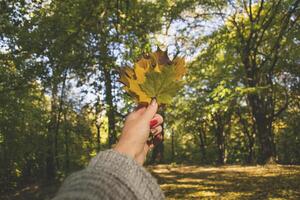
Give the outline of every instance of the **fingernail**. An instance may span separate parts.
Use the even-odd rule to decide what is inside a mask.
[[[156,97],[153,97],[151,101],[151,105],[153,106],[156,105],[157,101],[156,102]]]
[[[156,119],[152,119],[150,122],[150,128],[154,127],[158,122],[158,120]]]
[[[152,134],[153,135],[158,131],[155,129],[151,129],[150,131]]]

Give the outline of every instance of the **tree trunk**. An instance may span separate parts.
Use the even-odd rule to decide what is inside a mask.
[[[225,138],[224,131],[222,129],[218,129],[220,130],[217,130],[216,135],[217,141],[218,157],[217,163],[221,165],[225,164]]]
[[[201,160],[202,163],[207,163],[206,153],[206,149],[205,145],[206,147],[205,140],[205,135],[202,128],[199,129],[202,129],[198,131],[199,133],[199,139],[200,143],[199,147],[200,145]]]
[[[96,124],[97,134],[97,151],[99,152],[101,148],[101,143],[100,130],[101,126]]]
[[[3,141],[0,146],[3,145],[3,151],[0,151],[2,154],[3,152],[3,159],[0,159],[0,171],[1,179],[4,181],[0,181],[0,187],[1,185],[0,193],[4,191],[8,191],[12,189],[10,188],[13,188],[13,181],[15,178],[14,169],[15,171],[14,161],[13,157],[12,144],[14,144],[13,139],[15,135],[11,131],[8,127],[2,128],[7,129],[3,132],[6,133],[11,133],[9,134],[3,134]]]
[[[55,173],[54,156],[54,151],[53,144],[54,140],[53,139],[53,135],[52,128],[48,128],[47,143],[47,147],[46,164],[46,176],[47,180],[51,182],[55,177]]]
[[[116,137],[115,122],[116,124],[115,115],[115,109],[113,103],[112,86],[112,82],[110,70],[106,67],[108,66],[103,66],[103,69],[105,81],[105,95],[107,107],[108,126],[109,147],[109,148],[113,147],[111,146],[116,143]]]
[[[258,114],[260,115],[256,116],[256,122],[258,134],[258,137],[260,141],[260,145],[261,155],[259,162],[263,164],[270,162],[272,162],[274,158],[274,144],[272,134],[272,121],[268,120],[264,114]]]
[[[65,139],[64,137],[65,142],[64,140],[65,146],[65,173],[68,174],[70,170],[70,165],[69,148],[69,133],[67,125],[67,112],[65,109],[64,116],[64,135]]]
[[[274,110],[273,96],[273,91],[270,89],[263,92],[256,91],[255,93],[251,93],[247,95],[248,102],[251,108],[253,118],[254,116],[257,133],[259,145],[259,152],[258,163],[265,164],[273,160],[274,154],[274,146],[272,127],[273,118]],[[272,87],[272,79],[262,72],[260,68],[262,67],[257,64],[250,52],[250,46],[246,45],[242,52],[242,60],[246,74],[245,85],[252,88],[265,87]]]
[[[270,102],[266,101],[265,102],[265,98],[259,98],[257,94],[256,96],[255,94],[253,95],[248,95],[248,99],[250,104],[255,121],[257,133],[259,144],[259,150],[258,163],[263,164],[274,161],[274,149],[275,145],[273,139],[272,124],[273,120],[271,116],[272,114],[273,113],[267,111],[267,107]]]
[[[219,112],[214,114],[213,119],[214,117],[214,128],[216,136],[216,140],[218,155],[217,164],[218,164],[222,165],[226,163],[226,143],[225,145],[226,139],[226,135],[228,135],[230,131],[231,127],[231,122],[232,110],[225,111],[219,110]],[[235,102],[230,103],[232,104],[231,106],[231,108],[234,103]]]
[[[154,146],[152,153],[151,162],[152,164],[157,163],[162,163],[163,161],[164,144],[162,140],[161,142]]]
[[[175,157],[175,146],[174,135],[174,131],[172,128],[171,135],[171,158],[174,163]]]
[[[223,116],[218,115],[220,114],[215,114],[214,117],[214,122],[215,120],[214,126],[214,130],[216,138],[217,149],[218,155],[217,160],[217,164],[222,165],[225,163],[225,135],[224,128],[225,124],[223,122]]]
[[[239,121],[242,127],[243,131],[246,136],[247,140],[247,148],[248,154],[246,158],[246,163],[249,164],[253,163],[254,159],[254,151],[253,151],[255,139],[254,137],[255,133],[255,128],[253,125],[252,135],[250,126],[251,127],[247,119],[243,118],[240,110],[238,108],[237,112],[238,118],[239,116]]]
[[[65,90],[67,74],[67,70],[65,70],[63,74],[63,79],[61,91],[59,103],[57,112],[56,117],[57,118],[55,122],[56,126],[55,124],[54,144],[54,154],[56,166],[56,169],[58,169],[60,168],[58,146],[59,130],[60,128],[61,116],[63,109],[64,98],[65,94]]]
[[[244,127],[244,131],[247,137],[248,141],[248,153],[246,161],[247,164],[252,164],[254,160],[254,149],[253,151],[255,139],[253,136],[254,136],[254,131],[256,130],[253,130],[253,134],[250,134],[250,133],[246,126]]]
[[[48,125],[47,140],[47,145],[46,164],[46,176],[48,181],[50,181],[54,180],[55,176],[55,162],[54,157],[55,159],[54,152],[54,138],[56,123],[57,115],[56,117],[57,109],[57,105],[58,99],[57,95],[58,89],[58,85],[55,83],[53,83],[52,90],[51,108],[51,112],[50,121]]]

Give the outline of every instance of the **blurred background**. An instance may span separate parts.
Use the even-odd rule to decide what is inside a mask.
[[[164,141],[155,147],[149,155],[146,163],[159,180],[168,198],[187,199],[205,197],[218,199],[219,195],[233,199],[266,199],[270,198],[295,199],[300,198],[300,168],[296,166],[300,161],[300,17],[299,0],[227,0],[33,0],[0,0],[0,199],[47,199],[54,195],[61,181],[70,173],[83,168],[98,151],[108,149],[116,143],[125,117],[136,105],[122,89],[122,84],[118,82],[118,68],[131,65],[145,52],[154,51],[159,47],[168,51],[170,58],[183,55],[187,62],[188,72],[184,79],[185,86],[174,99],[172,104],[159,111],[165,117],[164,132]],[[193,179],[183,186],[178,183],[180,177]],[[210,178],[212,190],[203,186],[199,179],[207,182]],[[163,175],[172,172],[172,180]],[[221,176],[229,173],[231,179]],[[263,175],[275,177],[267,180]],[[244,176],[233,178],[244,172]],[[243,194],[248,186],[251,190]],[[250,187],[253,182],[257,182],[256,186]],[[266,168],[255,164],[271,166]]]

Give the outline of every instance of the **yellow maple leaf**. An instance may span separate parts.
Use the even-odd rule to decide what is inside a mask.
[[[173,62],[175,66],[176,79],[179,80],[180,80],[185,73],[186,73],[185,60],[183,58],[177,57],[173,60]]]
[[[145,75],[148,70],[149,72],[150,66],[151,68],[150,64],[151,64],[150,60],[144,58],[140,59],[137,63],[135,63],[134,67],[134,71],[136,78],[137,82],[139,83],[143,83],[145,80]]]

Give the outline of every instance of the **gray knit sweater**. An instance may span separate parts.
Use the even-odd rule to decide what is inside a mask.
[[[99,153],[96,157],[92,159],[87,168],[83,170],[70,175],[64,182],[55,198],[52,200],[72,199],[81,200],[96,200],[100,199],[107,200],[109,199],[114,200],[157,200],[164,199],[164,196],[155,179],[143,167],[139,165],[132,159],[124,155],[118,153],[113,150],[108,150]]]

